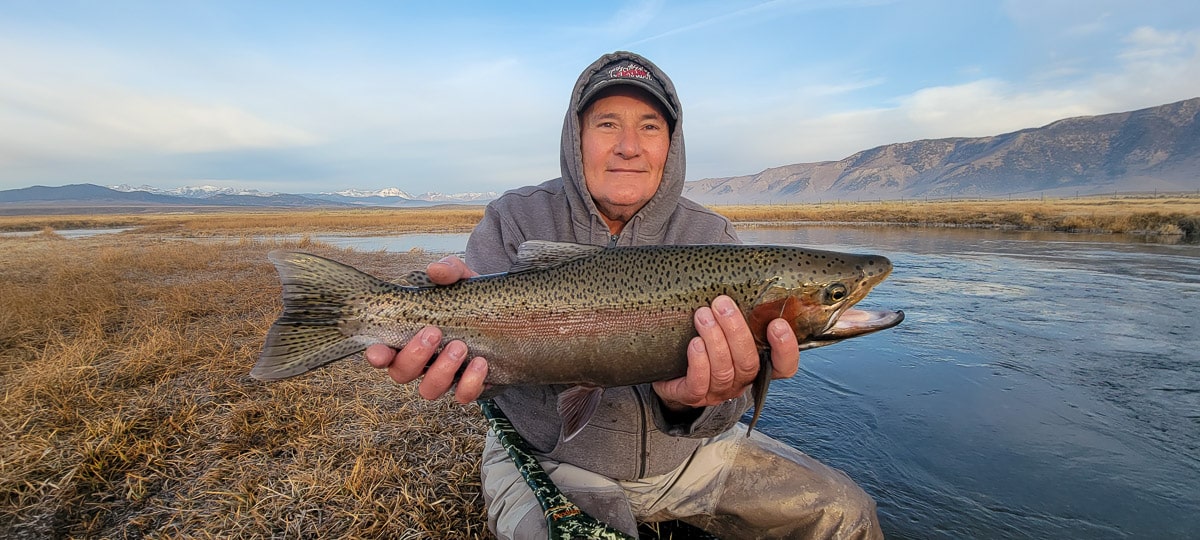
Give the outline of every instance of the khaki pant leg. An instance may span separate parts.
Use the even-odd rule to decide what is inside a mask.
[[[707,441],[693,455],[689,461],[676,470],[661,476],[620,483],[628,493],[633,512],[643,521],[681,520],[723,539],[762,538],[846,539],[882,539],[874,501],[845,474],[821,463],[797,450],[757,432],[746,438],[746,425],[739,426]]]
[[[698,452],[715,456],[730,455],[727,445],[737,445],[735,456],[719,488],[720,493],[710,515],[682,518],[687,522],[722,538],[882,539],[875,502],[843,472],[825,465],[797,450],[758,432],[746,437],[745,426],[739,424],[738,428],[715,439],[711,449],[705,448]],[[690,467],[704,466],[698,458]]]
[[[483,495],[488,514],[488,527],[500,539],[532,540],[549,538],[544,513],[533,493],[498,440],[489,430],[485,445],[481,468]],[[571,465],[540,458],[540,464],[563,493],[584,511],[603,522],[636,538],[637,526],[623,489],[613,480]]]

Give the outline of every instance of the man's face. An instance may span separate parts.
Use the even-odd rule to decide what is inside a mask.
[[[648,94],[628,85],[620,85],[596,98],[580,116],[581,128],[582,159],[586,185],[601,214],[605,217],[613,234],[619,233],[625,224],[656,192],[661,182],[670,142],[669,125],[657,101]]]

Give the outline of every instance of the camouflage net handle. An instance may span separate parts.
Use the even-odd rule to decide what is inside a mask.
[[[500,442],[533,492],[544,513],[551,540],[565,540],[577,538],[611,540],[635,540],[620,530],[611,528],[599,520],[585,513],[561,492],[533,455],[528,445],[493,400],[478,400],[483,413]]]

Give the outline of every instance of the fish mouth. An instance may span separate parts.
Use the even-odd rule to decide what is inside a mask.
[[[904,320],[904,311],[870,310],[850,309],[843,311],[823,333],[811,336],[800,345],[800,350],[804,350],[829,345],[850,338],[867,334],[894,327]]]

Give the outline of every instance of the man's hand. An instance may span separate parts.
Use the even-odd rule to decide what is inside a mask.
[[[441,329],[428,325],[420,331],[399,352],[383,344],[375,344],[366,349],[364,356],[373,367],[387,370],[389,376],[398,383],[407,383],[424,376],[417,389],[421,396],[430,400],[439,398],[453,387],[455,375],[466,358],[468,347],[462,341],[456,340],[446,344],[431,365],[430,361],[442,339]],[[455,399],[460,403],[468,403],[478,398],[484,390],[484,380],[487,374],[487,363],[483,357],[472,358],[459,381],[454,393]],[[478,274],[468,268],[462,260],[452,255],[427,266],[427,273],[431,281],[440,285],[448,285]]]
[[[688,348],[688,369],[686,377],[653,383],[653,388],[669,409],[678,412],[717,404],[742,395],[753,382],[760,367],[758,351],[747,323],[733,300],[723,295],[715,298],[710,307],[702,307],[694,313],[694,322],[699,336],[693,338]],[[771,348],[772,378],[790,378],[799,370],[799,351],[796,336],[785,319],[775,319],[767,326],[767,338]]]

